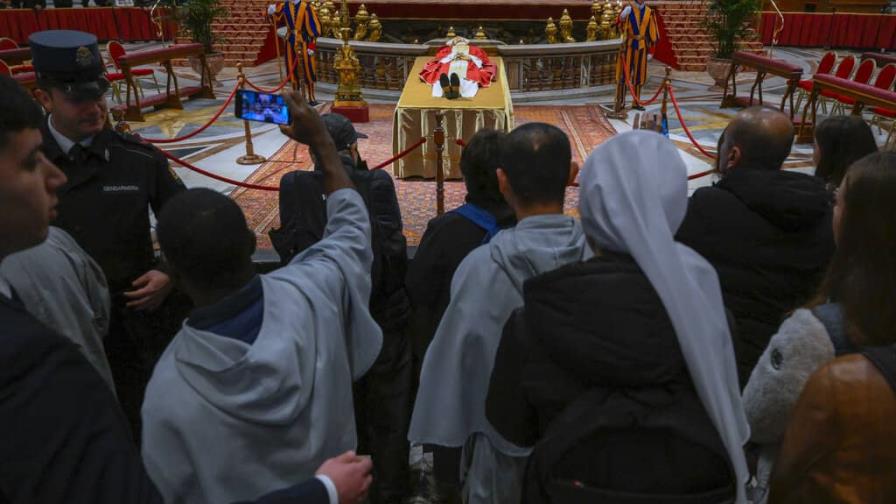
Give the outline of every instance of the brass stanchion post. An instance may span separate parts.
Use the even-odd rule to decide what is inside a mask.
[[[266,161],[265,157],[254,153],[254,149],[249,121],[244,120],[244,130],[246,149],[246,154],[237,158],[236,163],[243,165],[252,165],[262,163]],[[237,63],[238,75],[238,87],[243,90],[245,86],[245,75],[242,67],[242,63]]]
[[[445,137],[445,132],[443,126],[443,114],[440,112],[436,112],[436,126],[433,132],[433,137],[436,147],[436,179],[437,201],[437,215],[442,215],[444,212],[444,184],[443,157]]]
[[[284,78],[283,69],[283,65],[280,48],[281,39],[277,30],[277,26],[273,16],[269,16],[271,20],[271,24],[275,38],[275,46],[277,63],[280,80],[282,82]]]
[[[662,117],[666,117],[667,113],[668,92],[671,81],[670,72],[671,74],[671,69],[669,66],[665,66],[665,76],[662,83],[663,89],[663,97],[661,107],[661,111]]]

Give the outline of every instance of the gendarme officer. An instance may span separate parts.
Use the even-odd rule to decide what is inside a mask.
[[[105,94],[109,88],[95,35],[77,31],[53,30],[34,33],[29,38],[38,85],[34,95],[49,114],[43,129],[44,153],[67,175],[68,181],[59,190],[58,218],[54,223],[68,232],[99,264],[107,277],[113,301],[111,329],[106,341],[107,351],[121,402],[135,429],[139,427],[139,411],[144,389],[156,360],[180,322],[165,310],[159,310],[172,288],[171,278],[158,267],[154,256],[148,208],[157,214],[168,199],[186,189],[170,168],[166,159],[156,148],[132,136],[116,132],[108,126]]]

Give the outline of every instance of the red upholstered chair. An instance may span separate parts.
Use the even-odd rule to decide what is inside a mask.
[[[866,84],[868,83],[876,68],[876,62],[871,59],[866,59],[861,62],[852,79],[852,81],[861,84]],[[844,113],[844,98],[835,92],[825,91],[821,95],[826,98],[834,99],[834,105],[832,108],[832,113]],[[888,89],[889,85],[885,88]]]
[[[12,76],[12,72],[10,68],[6,62],[2,60],[0,60],[0,75]]]
[[[881,127],[880,125],[882,120],[890,120],[890,126],[888,136],[885,143],[886,147],[890,142],[896,129],[896,109],[892,110],[881,107],[875,107],[871,109],[873,117],[872,118],[871,125],[877,125],[880,133]]]
[[[33,72],[34,70],[32,65],[24,65],[10,66],[6,65],[10,72],[11,73],[7,75],[12,75],[20,73]],[[13,39],[4,37],[0,39],[0,51],[6,50],[17,49],[20,47]]]
[[[836,62],[836,54],[832,51],[828,51],[820,60],[814,75],[825,74],[829,74],[833,69],[834,65]],[[797,91],[798,93],[796,105],[796,109],[800,110],[800,105],[803,99],[808,96],[812,89],[812,79],[802,79],[798,84]]]
[[[843,58],[838,65],[834,73],[837,78],[848,79],[850,76],[855,65],[855,56],[849,55]],[[827,98],[834,98],[832,97],[828,97],[823,93],[819,97],[819,101],[821,105],[823,113],[827,114]]]
[[[877,125],[880,133],[881,129],[881,120],[889,120],[891,123],[888,137],[886,142],[888,145],[896,127],[896,110],[891,110],[881,107],[875,107],[871,109],[872,115],[871,126]],[[886,65],[878,74],[875,80],[874,87],[882,89],[891,89],[893,83],[896,78],[896,65],[891,63]]]
[[[124,75],[121,71],[119,63],[119,58],[127,53],[121,42],[115,41],[110,41],[107,46],[108,53],[113,62],[116,72],[108,73],[107,78],[117,86],[118,81],[124,80]],[[132,68],[131,72],[136,78],[147,77],[151,77],[155,85],[156,93],[160,92],[160,88],[154,72],[151,68]],[[116,95],[120,97],[120,92],[116,91]],[[114,81],[109,76],[118,78]]]

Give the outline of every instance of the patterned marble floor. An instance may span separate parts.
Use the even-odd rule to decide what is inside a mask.
[[[201,168],[232,179],[266,185],[276,185],[282,173],[294,169],[309,169],[309,162],[306,149],[289,141],[272,125],[253,123],[251,129],[255,151],[271,160],[267,164],[251,166],[238,165],[234,160],[245,152],[243,121],[234,119],[231,105],[214,125],[192,139],[164,146],[169,152]],[[559,125],[570,135],[576,160],[580,163],[594,147],[614,133],[631,129],[634,113],[626,120],[592,121],[586,111],[596,110],[599,105],[610,105],[613,97],[608,93],[588,100],[570,100],[515,107],[516,122],[544,121]],[[673,71],[671,76],[675,93],[681,105],[683,118],[698,142],[706,149],[714,150],[720,134],[737,109],[719,109],[721,93],[708,90],[710,84],[708,76],[703,73]],[[183,111],[164,110],[148,114],[146,123],[131,123],[132,130],[147,138],[165,138],[180,137],[200,127],[220,109],[236,82],[235,69],[226,69],[219,77],[218,98],[187,101]],[[174,169],[189,187],[209,187],[230,195],[242,206],[258,236],[260,248],[268,247],[267,231],[280,222],[276,210],[276,193],[242,189],[204,176],[176,165]],[[407,236],[410,244],[417,243],[429,219],[435,215],[435,188],[433,182],[396,181]],[[391,157],[391,120],[394,104],[371,103],[372,122],[356,126],[371,137],[359,143],[361,155],[373,165]],[[670,104],[668,111],[671,139],[677,144],[691,174],[709,169],[709,160],[690,143]],[[805,73],[811,74],[822,51],[778,47],[775,56],[803,66]],[[272,62],[246,71],[249,78],[258,85],[273,86],[280,82],[276,64]],[[811,145],[797,145],[786,164],[786,169],[811,170]],[[778,103],[784,88],[783,78],[768,78],[764,85],[767,103]],[[448,182],[447,187],[446,207],[450,208],[461,202],[464,194],[462,182]],[[659,86],[663,73],[661,65],[651,65],[651,77],[643,92],[646,98]],[[566,204],[570,214],[574,214],[578,196],[576,188],[570,188]],[[713,182],[710,176],[690,181],[691,190]],[[188,83],[196,77],[189,69],[178,69],[182,82]],[[644,115],[660,114],[660,103],[648,107]],[[743,74],[739,80],[746,84],[752,82],[754,74]],[[151,93],[153,85],[150,81],[143,84]],[[325,102],[333,97],[319,96]]]

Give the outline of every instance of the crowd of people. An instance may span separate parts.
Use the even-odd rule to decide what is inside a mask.
[[[778,110],[753,106],[738,113],[718,139],[717,182],[688,196],[687,169],[672,141],[650,131],[622,132],[596,148],[579,171],[565,133],[553,125],[531,122],[506,133],[481,129],[466,145],[460,163],[468,195],[465,204],[431,221],[410,261],[394,184],[386,172],[368,170],[357,149],[359,134],[345,117],[319,114],[295,92],[284,95],[292,120],[281,132],[309,148],[315,170],[289,173],[281,180],[281,226],[271,236],[283,264],[263,274],[252,261],[257,239],[236,202],[214,190],[186,189],[155,148],[108,128],[99,70],[81,55],[75,70],[50,65],[66,43],[32,39],[39,80],[35,101],[10,78],[0,77],[0,462],[0,503],[472,503],[677,502],[690,504],[835,502],[871,503],[896,501],[896,332],[896,311],[889,305],[896,286],[896,152],[879,152],[869,127],[859,118],[829,118],[816,128],[815,175],[782,169],[795,137],[791,120]],[[424,496],[412,483],[407,457],[413,444],[432,456],[432,474]],[[578,178],[580,219],[564,215],[564,192]],[[71,49],[96,48],[89,40],[74,40]],[[158,218],[153,236],[148,209]]]

